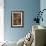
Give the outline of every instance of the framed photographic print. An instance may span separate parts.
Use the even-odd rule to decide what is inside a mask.
[[[11,27],[23,27],[24,25],[24,11],[12,11],[11,14]]]

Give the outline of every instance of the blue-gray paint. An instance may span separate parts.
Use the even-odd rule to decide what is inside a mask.
[[[4,21],[5,19],[4,24],[4,30],[5,34],[4,32],[5,38],[5,40],[10,41],[17,41],[21,38],[25,36],[30,30],[31,32],[31,29],[33,22],[34,17],[36,17],[36,12],[38,12],[40,8],[40,0],[4,0],[4,7],[5,5],[4,10]],[[24,12],[24,27],[22,28],[11,28],[11,11],[14,10],[23,10]]]

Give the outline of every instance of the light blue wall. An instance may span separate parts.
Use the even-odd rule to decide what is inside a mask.
[[[43,12],[42,18],[43,16],[43,23],[41,20],[40,25],[41,25],[46,27],[46,10]],[[41,10],[46,9],[46,4],[46,0],[41,0],[40,3],[40,10],[43,11]]]
[[[40,1],[38,0],[4,0],[4,7],[5,5],[4,10],[4,21],[5,19],[4,24],[4,30],[5,34],[4,32],[5,38],[5,40],[10,41],[17,41],[21,38],[25,36],[31,29],[33,22],[34,17],[36,17],[36,14],[35,14],[38,10],[39,12],[40,6]],[[24,27],[22,28],[11,28],[11,11],[14,10],[23,10],[24,12]]]
[[[43,21],[44,22],[40,21],[40,25],[44,26],[45,28],[46,26],[46,11],[44,11],[42,17],[43,17]],[[43,11],[41,10],[46,9],[46,0],[41,0],[40,3],[40,10]],[[45,38],[46,40],[46,36],[45,34]],[[45,39],[45,43],[46,45],[46,41]]]

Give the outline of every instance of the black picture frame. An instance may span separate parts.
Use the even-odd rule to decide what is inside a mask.
[[[18,27],[24,27],[24,11],[11,11],[11,27],[15,28]]]

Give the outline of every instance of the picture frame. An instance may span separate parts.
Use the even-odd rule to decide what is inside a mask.
[[[23,27],[24,25],[24,11],[11,11],[11,27]]]

